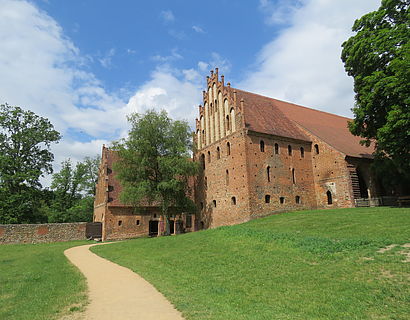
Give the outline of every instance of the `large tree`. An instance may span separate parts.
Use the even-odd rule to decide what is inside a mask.
[[[60,136],[48,119],[40,117],[31,111],[21,109],[21,108],[5,104],[0,106],[0,223],[21,223],[36,222],[36,215],[40,206],[41,190],[40,177],[47,173],[52,173],[52,162],[54,158],[50,150],[51,144],[59,140]]]
[[[118,176],[123,188],[120,198],[125,203],[138,207],[147,203],[156,204],[160,207],[166,225],[165,234],[169,234],[169,218],[172,213],[171,208],[183,212],[192,212],[195,207],[189,196],[190,190],[188,182],[189,178],[196,174],[198,168],[197,164],[190,160],[190,152],[192,137],[188,124],[184,121],[175,121],[170,119],[165,111],[157,112],[150,110],[143,114],[135,113],[128,117],[131,127],[128,138],[115,145],[120,159],[115,166]]]
[[[353,134],[363,137],[367,145],[374,139],[376,146],[376,158],[383,159],[390,163],[384,167],[396,167],[400,175],[409,177],[410,168],[410,25],[409,0],[383,0],[378,10],[367,14],[355,21],[352,29],[356,34],[343,43],[342,60],[344,62],[347,73],[354,78],[354,87],[356,104],[353,109],[354,119],[350,124],[350,129]]]

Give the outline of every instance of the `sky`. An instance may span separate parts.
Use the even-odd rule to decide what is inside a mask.
[[[210,0],[206,1],[178,0],[171,1],[47,0],[0,0],[0,102],[22,107],[49,119],[62,135],[62,140],[51,148],[55,156],[54,170],[59,170],[59,163],[68,158],[79,162],[86,156],[99,156],[103,145],[127,136],[128,128],[127,115],[149,109],[166,109],[172,118],[187,120],[193,129],[205,84],[205,78],[215,66],[234,87],[321,110],[350,117],[354,101],[353,80],[347,76],[340,58],[342,43],[352,35],[351,28],[355,20],[364,14],[378,9],[380,0],[250,0],[246,1]],[[50,176],[42,180],[45,185],[49,184]]]

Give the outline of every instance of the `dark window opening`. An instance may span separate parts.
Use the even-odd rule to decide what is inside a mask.
[[[230,171],[226,170],[226,185],[229,185],[229,172]]]
[[[260,143],[260,150],[261,152],[265,152],[265,144],[263,140],[261,140]]]
[[[187,215],[186,218],[186,228],[191,228],[192,226],[192,217],[191,215]]]
[[[316,144],[314,145],[315,153],[315,154],[319,154],[319,148],[318,144]]]
[[[300,204],[300,196],[296,196],[295,199],[296,204]]]
[[[275,142],[274,149],[275,154],[279,154],[279,145],[276,143]]]
[[[217,203],[216,204],[216,200],[213,200],[213,206],[216,207]]]
[[[236,197],[232,197],[231,199],[231,203],[232,205],[236,205]]]
[[[149,236],[154,237],[152,236],[157,236],[158,234],[158,221],[154,220],[150,220],[152,221],[149,221]]]
[[[267,168],[267,181],[270,182],[271,180],[270,173],[271,175],[270,169],[271,169],[269,165]]]
[[[327,204],[330,205],[332,204],[332,193],[329,191],[326,192],[327,198]]]
[[[220,159],[220,149],[218,146],[216,150],[217,152],[217,159]]]
[[[136,225],[139,226],[140,224],[140,220],[136,220]]]
[[[118,222],[118,226],[121,226],[122,224],[122,220],[119,220]]]
[[[265,195],[265,203],[270,203],[271,197],[270,195]]]
[[[231,153],[231,146],[229,142],[227,142],[227,155],[229,156]]]
[[[301,158],[304,158],[304,148],[302,147],[301,146],[300,151]]]
[[[201,211],[202,210],[204,209],[204,205],[203,202],[200,202]]]
[[[291,145],[288,145],[288,155],[291,156],[292,154],[292,149]]]
[[[211,161],[211,154],[209,150],[208,152],[208,163],[212,162]]]
[[[205,225],[203,221],[201,221],[200,224],[200,228],[201,230],[205,229]]]
[[[292,181],[294,185],[296,183],[295,174],[295,170],[293,167],[292,172]]]
[[[280,204],[284,204],[285,202],[285,198],[284,197],[280,197]]]

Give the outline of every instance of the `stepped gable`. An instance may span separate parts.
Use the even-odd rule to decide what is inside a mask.
[[[360,158],[373,158],[374,145],[367,147],[359,144],[362,138],[351,134],[347,126],[348,122],[352,119],[282,101],[251,93],[245,91],[237,90],[239,96],[245,100],[245,120],[251,130],[277,135],[310,141],[310,138],[299,138],[300,129],[296,130],[289,126],[289,122],[293,121],[337,150],[348,156]],[[283,121],[284,117],[288,121]],[[292,123],[293,127],[297,126]]]
[[[244,100],[244,108],[243,112],[245,120],[245,125],[249,130],[262,133],[306,141],[311,141],[311,139],[305,134],[291,121],[285,116],[277,106],[274,99],[237,89],[231,89],[237,92],[237,101]]]

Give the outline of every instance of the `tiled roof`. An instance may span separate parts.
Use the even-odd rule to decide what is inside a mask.
[[[361,138],[351,134],[347,126],[348,122],[352,119],[313,109],[251,93],[241,90],[233,89],[237,91],[238,99],[244,99],[244,113],[246,126],[250,129],[255,131],[287,137],[310,141],[300,129],[296,128],[296,123],[337,150],[348,156],[364,158],[372,158],[372,154],[375,146],[367,147],[360,145]]]

